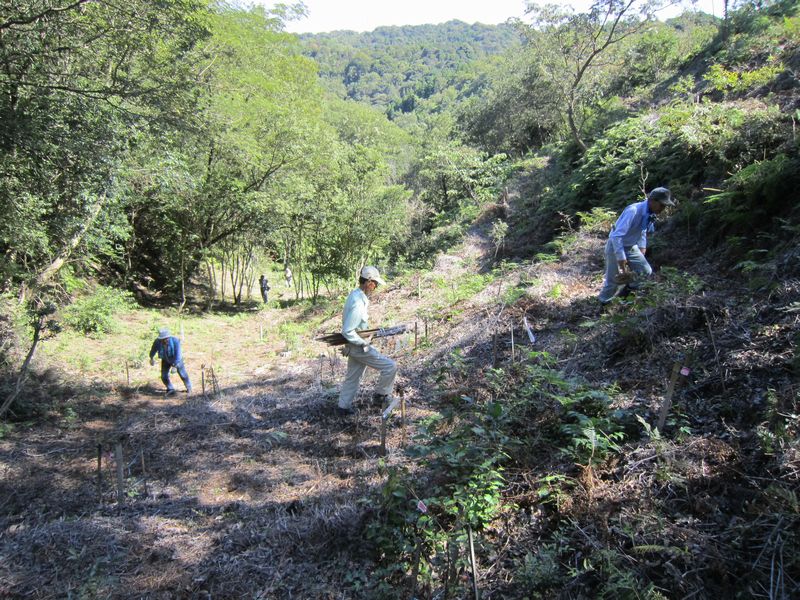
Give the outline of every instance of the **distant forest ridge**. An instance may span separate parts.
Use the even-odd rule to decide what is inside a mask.
[[[321,77],[330,91],[341,97],[364,102],[383,108],[389,115],[412,112],[418,102],[454,84],[468,73],[471,65],[486,58],[502,54],[521,43],[519,32],[510,24],[488,25],[479,23],[469,24],[456,20],[441,24],[428,25],[380,27],[370,32],[339,31],[316,34],[303,34],[299,36],[306,53],[318,63]]]

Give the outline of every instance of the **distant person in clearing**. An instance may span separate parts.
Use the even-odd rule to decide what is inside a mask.
[[[154,357],[156,353],[161,360],[161,377],[162,381],[166,387],[166,396],[174,395],[176,391],[170,380],[170,369],[174,367],[185,385],[187,394],[191,393],[192,387],[188,373],[184,364],[180,340],[176,337],[170,335],[169,329],[165,328],[160,328],[157,339],[153,343],[149,356],[151,366],[155,365],[155,361]]]
[[[288,288],[292,287],[293,281],[293,275],[291,270],[288,265],[285,268],[284,273],[286,285],[287,289]]]
[[[369,328],[368,315],[369,297],[378,286],[386,283],[380,276],[378,269],[372,266],[366,266],[360,271],[359,286],[349,294],[344,306],[342,334],[347,341],[343,351],[348,358],[347,372],[341,388],[337,410],[342,415],[353,415],[353,402],[358,392],[362,375],[367,367],[374,368],[381,373],[373,398],[373,405],[380,408],[389,404],[397,369],[395,361],[381,354],[356,332]]]
[[[270,289],[267,278],[263,274],[260,276],[259,283],[260,291],[264,304],[268,303],[268,293]]]
[[[660,214],[666,207],[675,205],[670,190],[663,187],[657,187],[650,191],[645,200],[631,204],[624,209],[612,229],[605,247],[605,273],[603,286],[599,294],[600,303],[606,304],[621,293],[626,286],[633,291],[639,287],[641,279],[649,277],[652,273],[652,269],[645,256],[648,232],[654,231],[654,223],[656,215]]]

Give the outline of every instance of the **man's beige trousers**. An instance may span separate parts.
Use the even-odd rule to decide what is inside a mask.
[[[338,405],[341,408],[351,408],[358,391],[361,378],[366,368],[370,367],[379,371],[380,377],[374,394],[391,395],[394,381],[397,371],[397,366],[395,361],[381,354],[374,348],[370,346],[366,353],[363,347],[347,343],[345,352],[349,352],[347,373],[341,387]]]

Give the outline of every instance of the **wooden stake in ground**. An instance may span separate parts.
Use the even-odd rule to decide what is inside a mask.
[[[97,447],[97,478],[98,500],[98,504],[102,503],[102,444],[98,442]]]
[[[124,504],[124,488],[123,453],[122,444],[118,442],[115,446],[115,455],[117,479],[117,497],[118,505]]]
[[[125,367],[126,377],[127,386],[130,387],[130,383],[129,368],[128,360],[126,359],[125,363]]]
[[[201,364],[201,377],[202,393],[204,397],[205,395],[205,364]]]
[[[145,462],[143,449],[140,449],[140,454],[142,474],[143,478],[144,490],[144,495],[146,499],[148,496],[147,477],[145,467]]]
[[[386,453],[386,443],[387,427],[386,423],[387,423],[385,419],[381,419],[380,432],[380,455],[385,457]]]
[[[676,361],[673,366],[673,367],[666,394],[661,409],[657,426],[659,431],[663,431],[667,415],[671,406],[672,398],[681,368],[681,361]]]
[[[680,377],[686,378],[691,374],[690,366],[693,360],[693,350],[690,348],[685,355],[682,361],[676,361],[673,366],[673,370],[670,379],[666,396],[663,404],[661,410],[657,427],[661,432],[666,422],[666,417],[671,406],[673,396],[676,388],[680,383]]]

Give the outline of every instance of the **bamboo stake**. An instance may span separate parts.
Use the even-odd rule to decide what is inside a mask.
[[[102,503],[102,443],[97,443],[97,482],[98,504]]]
[[[205,395],[205,365],[201,363],[201,377],[202,393],[204,397]]]
[[[117,499],[118,505],[124,504],[124,482],[123,459],[122,443],[117,442],[115,446],[115,456],[117,480]]]
[[[705,309],[702,309],[709,333],[710,338],[714,352],[715,361],[720,378],[723,393],[727,393],[725,382],[725,378],[723,375],[721,365],[719,359],[719,351],[716,344],[711,324],[709,320],[708,315]]]
[[[140,454],[142,473],[143,477],[144,489],[144,493],[146,499],[149,495],[148,493],[147,478],[145,466],[145,462],[143,449],[140,449]]]
[[[467,525],[470,553],[470,559],[472,571],[473,594],[475,600],[479,600],[479,593],[477,585],[478,572],[474,546],[473,532],[471,526]]]
[[[418,343],[418,322],[415,321],[414,326],[414,348],[417,349]]]
[[[125,364],[125,368],[126,376],[127,386],[130,387],[129,365],[129,364],[127,359],[126,358]]]
[[[409,598],[414,598],[416,594],[416,590],[417,586],[419,571],[419,566],[421,550],[419,540],[414,540],[416,541],[413,560],[413,564],[411,576],[410,587],[410,593]]]
[[[515,353],[514,332],[514,328],[513,323],[510,327],[511,337],[511,362],[513,363],[515,359]]]

